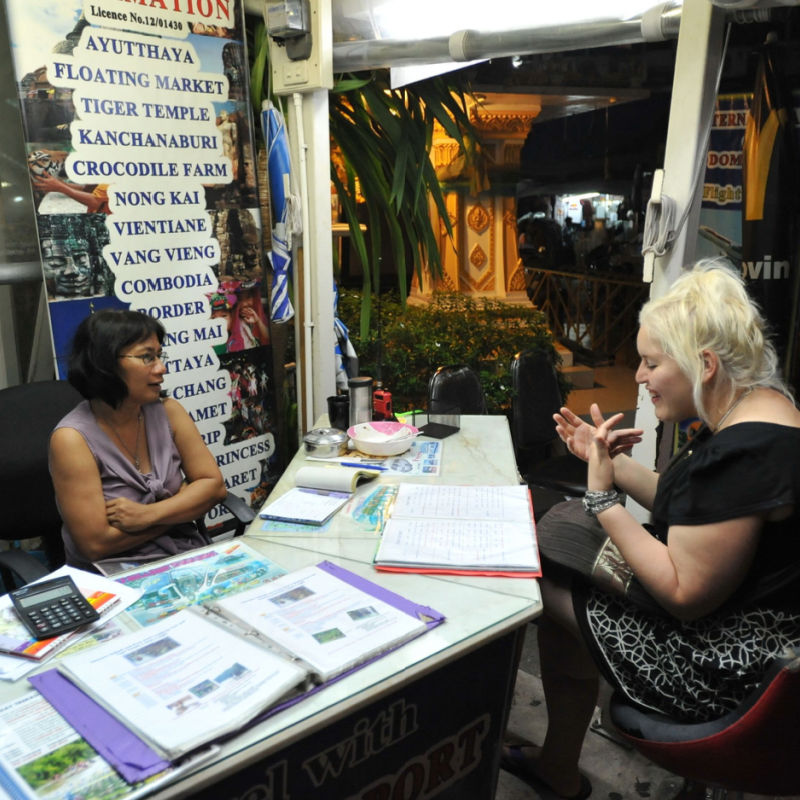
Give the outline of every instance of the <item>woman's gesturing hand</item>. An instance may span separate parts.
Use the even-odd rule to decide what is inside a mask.
[[[612,439],[614,438],[614,426],[622,420],[624,416],[621,412],[604,419],[598,405],[594,402],[590,407],[590,414],[595,425],[593,429],[592,442],[589,451],[587,489],[594,491],[606,491],[614,487],[614,469],[610,452]]]
[[[559,413],[555,414],[556,432],[569,451],[583,460],[588,462],[596,427],[586,422],[575,414],[568,407],[562,407]],[[609,456],[612,458],[619,454],[630,450],[633,445],[641,441],[643,430],[631,428],[617,431],[611,430],[606,437]],[[614,424],[623,418],[623,414],[616,414]]]

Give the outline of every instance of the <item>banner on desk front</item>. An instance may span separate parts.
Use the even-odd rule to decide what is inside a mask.
[[[262,299],[263,261],[255,170],[255,145],[247,82],[243,11],[237,0],[138,2],[114,0],[47,0],[6,0],[13,59],[21,107],[58,371],[65,378],[66,357],[75,327],[87,315],[106,306],[140,310],[160,320],[167,331],[167,389],[191,414],[221,467],[229,488],[255,506],[262,502],[275,480],[274,397],[269,326]]]

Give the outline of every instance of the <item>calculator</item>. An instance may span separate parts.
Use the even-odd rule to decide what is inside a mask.
[[[32,583],[10,593],[13,604],[22,622],[34,638],[38,640],[58,636],[99,618],[98,612],[83,596],[70,576],[63,576],[56,578]]]

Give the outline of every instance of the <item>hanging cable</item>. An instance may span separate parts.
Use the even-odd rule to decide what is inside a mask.
[[[658,257],[667,253],[678,234],[680,226],[676,229],[674,222],[677,204],[667,195],[661,194],[660,198],[656,200],[652,198],[648,201],[644,225],[642,255],[650,253]]]

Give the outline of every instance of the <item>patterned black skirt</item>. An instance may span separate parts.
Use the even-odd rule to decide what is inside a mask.
[[[573,592],[575,610],[586,641],[607,680],[634,704],[689,722],[700,722],[719,718],[732,709],[757,686],[770,663],[788,647],[800,644],[800,614],[769,608],[752,608],[718,612],[695,621],[683,622],[671,617],[652,616],[623,600],[586,585],[575,585]]]

